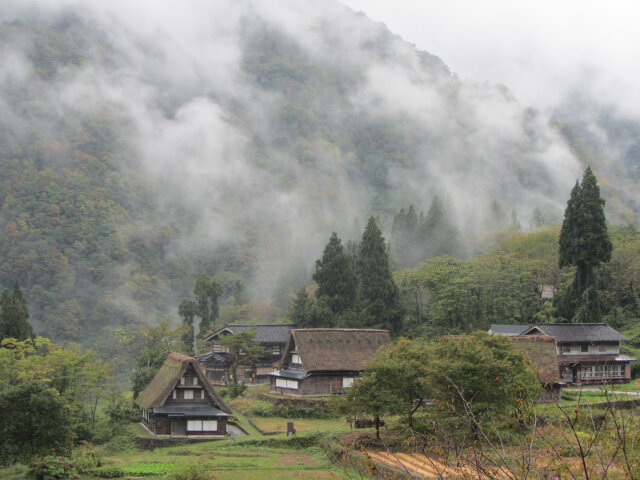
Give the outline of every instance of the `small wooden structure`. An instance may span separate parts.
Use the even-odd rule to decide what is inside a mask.
[[[284,395],[309,396],[325,396],[344,393],[365,368],[380,347],[390,343],[389,330],[359,329],[341,329],[319,328],[317,329],[295,329],[290,332],[288,342],[278,371],[271,373],[271,392]]]
[[[180,436],[213,435],[226,435],[227,419],[231,411],[207,379],[194,358],[178,353],[170,353],[163,365],[146,388],[137,396],[136,403],[142,408],[142,420],[149,430],[156,434]]]

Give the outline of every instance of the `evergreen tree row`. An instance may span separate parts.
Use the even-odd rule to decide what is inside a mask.
[[[391,253],[395,262],[402,268],[413,267],[427,259],[443,255],[449,255],[457,257],[464,256],[463,247],[460,241],[460,235],[450,210],[446,208],[439,196],[435,196],[426,217],[422,211],[417,215],[413,205],[409,206],[408,210],[401,209],[399,213],[394,217],[391,233]]]
[[[402,318],[402,310],[399,299],[399,291],[393,279],[384,240],[375,219],[371,216],[365,229],[358,247],[345,249],[338,235],[334,232],[325,248],[321,259],[316,261],[313,279],[318,286],[313,299],[304,287],[299,291],[287,315],[288,319],[298,327],[308,327],[386,328],[396,333],[400,329]]]

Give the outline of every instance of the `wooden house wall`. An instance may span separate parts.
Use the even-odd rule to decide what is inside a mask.
[[[208,435],[226,435],[227,431],[227,416],[219,417],[204,418],[200,417],[188,418],[186,417],[178,420],[184,422],[186,434],[187,436]],[[161,435],[171,435],[171,419],[166,416],[150,414],[148,422],[145,422],[149,429],[156,434]],[[190,432],[186,430],[186,422],[189,420],[215,420],[217,423],[217,430],[212,431]]]
[[[340,374],[316,374],[312,373],[306,378],[302,380],[298,380],[298,389],[276,387],[276,377],[271,377],[271,392],[282,395],[317,396],[328,396],[334,394],[344,394],[348,390],[343,387],[343,378],[354,378],[358,376],[358,373]]]

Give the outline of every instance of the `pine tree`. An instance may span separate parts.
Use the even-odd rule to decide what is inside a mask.
[[[373,216],[370,218],[363,234],[356,265],[359,281],[360,303],[363,326],[375,328],[387,328],[393,332],[399,331],[402,314],[399,299],[399,291],[393,279],[390,268],[384,240]]]
[[[196,298],[196,316],[200,318],[199,331],[198,337],[201,337],[213,328],[215,331],[215,321],[219,315],[219,299],[223,292],[222,288],[219,283],[205,275],[201,275],[196,282],[193,293]]]
[[[3,292],[0,297],[0,341],[4,338],[15,338],[19,340],[25,340],[29,338],[33,338],[33,333],[32,328],[28,321],[29,315],[26,302],[17,281],[12,292],[6,289]]]
[[[534,227],[542,227],[545,223],[546,221],[543,213],[539,207],[536,207],[532,213],[531,224]]]
[[[324,250],[322,259],[316,261],[313,279],[318,285],[316,296],[319,300],[324,299],[332,312],[339,315],[354,308],[357,294],[357,278],[352,268],[351,260],[345,251],[337,234],[333,232]]]
[[[195,338],[194,333],[194,319],[196,315],[197,309],[196,303],[185,298],[180,304],[178,310],[179,315],[182,319],[183,325],[183,329],[182,340],[188,350],[186,353],[193,355],[194,353],[194,342]]]
[[[604,210],[604,200],[600,198],[600,192],[596,178],[589,166],[585,172],[581,183],[576,182],[567,204],[559,240],[559,267],[576,266],[574,282],[557,304],[559,316],[579,322],[597,322],[601,320],[600,304],[593,270],[601,263],[606,263],[611,259],[612,245],[608,235]]]
[[[310,322],[311,315],[311,311],[313,307],[313,303],[304,287],[297,292],[296,296],[288,310],[286,316],[289,321],[297,327],[308,327]]]
[[[459,240],[459,233],[451,217],[450,211],[445,206],[440,197],[437,194],[433,199],[429,210],[425,219],[420,228],[421,243],[423,246],[423,256],[421,260],[437,256],[446,255],[457,256],[461,255],[462,249]]]

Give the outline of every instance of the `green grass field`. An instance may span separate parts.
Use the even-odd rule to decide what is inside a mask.
[[[276,417],[252,417],[251,419],[254,424],[264,432],[276,432],[287,433],[287,421],[293,421],[297,433],[318,432],[338,433],[350,431],[348,424],[344,418],[326,419],[291,419]]]

